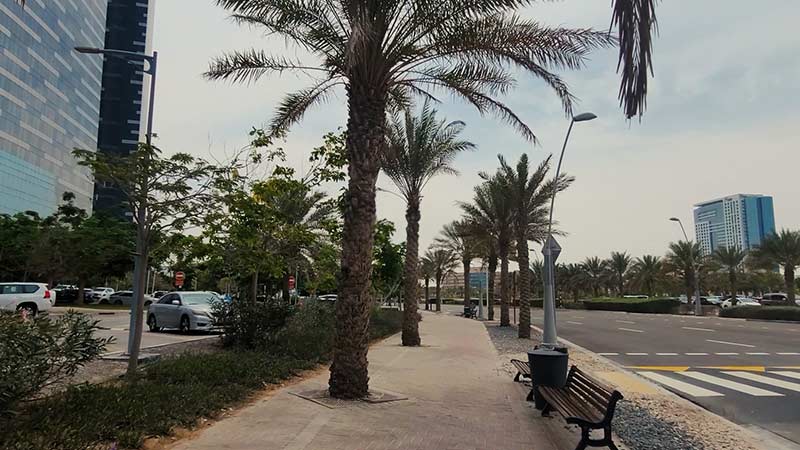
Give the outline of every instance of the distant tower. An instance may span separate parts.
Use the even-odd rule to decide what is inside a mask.
[[[747,250],[758,246],[766,236],[775,232],[775,223],[772,197],[758,194],[737,194],[726,197],[696,204],[694,210],[695,232],[703,253],[707,255],[721,247],[736,247]]]

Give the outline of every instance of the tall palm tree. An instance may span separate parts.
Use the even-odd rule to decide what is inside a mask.
[[[470,270],[472,260],[477,257],[479,243],[471,232],[471,225],[469,221],[465,219],[457,220],[445,225],[440,235],[435,242],[441,247],[447,249],[459,257],[462,264],[463,274],[464,308],[466,309],[471,307]]]
[[[748,253],[735,246],[729,247],[719,247],[712,255],[713,258],[727,274],[729,283],[730,294],[735,301],[737,289],[737,277],[742,267],[744,260]]]
[[[487,180],[474,188],[473,203],[459,203],[469,221],[486,231],[487,234],[493,238],[498,257],[500,261],[501,276],[500,285],[500,307],[501,313],[500,326],[510,326],[509,307],[509,253],[513,231],[512,226],[512,205],[508,193],[508,188],[501,177],[480,174]],[[490,286],[493,292],[493,271],[490,267]]]
[[[427,253],[420,261],[420,274],[424,281],[425,287],[425,309],[428,310],[430,309],[430,297],[429,292],[431,279],[435,279],[436,273],[436,266],[434,261],[428,257]]]
[[[683,280],[686,291],[687,299],[692,300],[695,283],[695,277],[699,276],[694,265],[702,264],[701,249],[699,243],[695,242],[678,241],[669,245],[670,251],[667,256],[666,260],[670,270]]]
[[[583,29],[550,28],[514,14],[533,0],[372,0],[216,0],[218,4],[230,11],[238,24],[263,28],[265,35],[277,35],[315,56],[318,62],[304,62],[294,58],[273,56],[259,50],[235,51],[213,60],[205,77],[252,83],[267,74],[288,71],[310,75],[313,85],[289,95],[280,103],[270,125],[272,135],[282,135],[312,107],[327,101],[335,88],[345,88],[348,102],[347,151],[349,179],[344,219],[340,295],[336,307],[336,338],[329,382],[330,394],[337,398],[360,398],[368,394],[368,370],[367,363],[372,237],[371,229],[375,221],[375,187],[384,143],[386,107],[409,105],[412,95],[434,99],[433,90],[444,90],[472,104],[478,111],[493,113],[516,128],[526,139],[535,140],[532,130],[508,107],[497,99],[515,86],[516,69],[540,78],[555,91],[567,113],[571,113],[573,97],[555,69],[581,69],[590,50],[612,46],[615,40],[608,32]],[[648,71],[651,67],[651,35],[655,28],[654,0],[614,0],[612,25],[618,26],[620,80],[619,99],[627,117],[643,114],[647,89]]]
[[[556,283],[560,291],[571,293],[574,300],[578,301],[585,284],[585,279],[581,265],[572,263],[568,264],[561,264],[556,266]]]
[[[441,286],[446,276],[453,272],[458,263],[458,256],[448,249],[442,248],[431,248],[426,253],[425,260],[430,262],[434,269],[434,276],[436,283],[435,295],[436,299],[436,311],[441,312]]]
[[[788,304],[795,306],[795,268],[800,265],[800,231],[792,231],[784,229],[779,233],[770,235],[762,241],[760,245],[754,252],[755,259],[765,264],[773,266],[781,265],[783,269],[785,289],[788,297]]]
[[[550,167],[550,157],[546,158],[532,173],[527,154],[523,154],[514,168],[508,164],[503,157],[499,156],[500,166],[498,175],[506,189],[512,204],[514,238],[516,242],[516,253],[518,266],[525,269],[519,271],[520,316],[518,334],[520,338],[530,338],[530,309],[531,289],[529,265],[529,241],[541,242],[546,238],[550,200],[555,190],[560,191],[566,189],[572,181],[571,177],[562,174],[559,180],[545,180]]]
[[[626,276],[632,262],[632,257],[625,252],[612,252],[610,258],[607,263],[607,267],[611,271],[614,284],[618,296],[622,298]]]
[[[662,261],[659,257],[651,255],[645,255],[635,260],[631,269],[631,278],[634,284],[640,288],[644,288],[648,296],[654,296],[656,285],[661,276],[663,267]]]
[[[387,136],[387,147],[382,159],[382,169],[398,188],[406,203],[406,249],[404,271],[404,293],[405,303],[402,334],[402,345],[407,346],[420,346],[417,306],[419,238],[419,226],[421,217],[420,206],[423,189],[434,176],[441,174],[458,175],[452,164],[457,154],[463,151],[473,149],[475,144],[457,138],[466,125],[459,121],[448,122],[436,118],[437,111],[431,108],[426,100],[419,116],[414,117],[407,109],[402,121],[398,114],[393,114],[388,125]]]
[[[581,267],[586,285],[590,288],[594,297],[598,297],[599,295],[600,288],[603,282],[603,279],[607,271],[606,261],[603,260],[598,257],[588,257],[581,263]]]

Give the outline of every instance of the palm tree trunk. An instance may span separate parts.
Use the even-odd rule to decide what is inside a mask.
[[[251,300],[252,304],[257,302],[258,290],[258,281],[259,273],[256,269],[256,271],[254,271],[252,275],[251,286]]]
[[[795,302],[796,298],[795,291],[795,272],[794,267],[789,265],[784,265],[784,275],[785,287],[787,295],[787,301],[790,306],[798,306]]]
[[[463,274],[464,296],[464,307],[465,311],[469,308],[471,308],[470,270],[471,260],[466,258],[462,259]]]
[[[406,249],[404,269],[404,308],[402,335],[402,346],[417,346],[421,345],[418,327],[419,315],[417,311],[419,286],[418,281],[419,224],[421,216],[419,206],[419,194],[410,193],[406,213],[407,226],[406,231]]]
[[[430,278],[425,277],[425,308],[426,310],[430,310],[430,299],[429,292],[430,282]]]
[[[494,300],[495,292],[494,287],[497,265],[497,254],[492,250],[489,255],[488,262],[488,284],[487,289],[488,305],[488,320],[494,320]]]
[[[500,295],[501,297],[501,313],[500,326],[510,326],[509,307],[509,284],[508,261],[508,241],[501,238],[499,245],[499,253],[501,269]]]
[[[81,305],[85,305],[85,289],[87,284],[86,277],[80,276],[78,283],[78,291],[76,300],[76,304]]]
[[[385,89],[376,88],[376,82],[367,74],[368,68],[357,65],[349,69],[348,102],[348,118],[346,143],[349,177],[346,208],[344,214],[340,285],[340,294],[336,304],[336,328],[332,364],[330,369],[329,392],[332,397],[348,399],[362,398],[368,394],[368,332],[371,300],[370,285],[375,222],[376,218],[375,187],[380,168],[379,155],[385,145],[385,114],[387,93]],[[373,45],[371,41],[363,45]]]
[[[441,289],[442,277],[441,275],[437,275],[436,286],[435,290],[436,300],[436,310],[437,312],[441,312]]]
[[[529,251],[526,233],[523,232],[518,235],[517,243],[518,263],[520,268],[519,273],[519,292],[520,310],[518,332],[518,338],[530,338],[530,305],[531,291],[529,261]]]

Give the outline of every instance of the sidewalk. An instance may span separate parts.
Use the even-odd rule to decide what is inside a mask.
[[[501,369],[498,357],[482,322],[443,315],[424,313],[420,325],[424,347],[401,348],[399,336],[395,336],[373,347],[369,352],[371,388],[399,394],[409,399],[387,403],[348,402],[338,407],[330,408],[296,396],[291,393],[324,388],[327,384],[328,372],[282,390],[205,429],[189,440],[179,442],[172,448],[176,450],[353,449],[422,449],[439,450],[496,449],[557,450],[575,447],[577,440],[557,421],[542,419],[524,400],[526,392]]]

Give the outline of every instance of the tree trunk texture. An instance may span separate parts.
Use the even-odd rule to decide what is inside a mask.
[[[497,256],[493,250],[488,257],[488,279],[487,294],[488,320],[494,320],[494,300],[495,292],[494,287],[497,265]]]
[[[471,260],[467,258],[463,258],[462,261],[463,270],[464,298],[464,310],[467,311],[471,306],[471,302],[470,269]]]
[[[284,302],[288,304],[290,300],[289,279],[290,275],[288,271],[283,275],[282,284],[282,298]]]
[[[77,295],[76,304],[80,305],[84,305],[85,303],[85,293],[84,289],[86,288],[87,282],[85,278],[86,277],[79,277],[78,286],[78,291]]]
[[[344,216],[339,298],[336,303],[336,325],[332,364],[330,369],[329,392],[332,397],[346,399],[364,398],[368,393],[368,333],[371,301],[370,285],[376,213],[375,188],[380,166],[380,154],[385,146],[385,113],[387,93],[385,89],[376,91],[373,87],[377,84],[369,75],[369,68],[363,67],[362,63],[350,68],[348,91],[347,149],[349,182]],[[365,46],[374,46],[372,42],[364,42]]]
[[[137,371],[144,323],[143,319],[144,303],[144,297],[146,278],[146,273],[148,266],[148,260],[149,248],[146,237],[137,237],[137,263],[134,277],[135,283],[133,287],[133,296],[132,301],[136,303],[138,309],[132,307],[132,311],[139,311],[132,319],[134,323],[134,332],[132,337],[133,341],[130,345],[130,349],[127,372],[127,376],[134,376]]]
[[[520,308],[518,334],[518,338],[530,338],[530,305],[531,293],[528,243],[526,233],[523,232],[519,234],[517,241],[517,247],[519,270],[519,300]]]
[[[442,276],[440,275],[438,276],[437,277],[437,282],[435,290],[436,300],[436,310],[437,312],[441,312],[441,290]]]
[[[253,303],[257,302],[258,293],[259,273],[256,269],[252,275],[251,286],[251,297],[250,301]]]
[[[501,271],[500,293],[501,299],[501,313],[500,326],[510,326],[509,305],[509,282],[508,259],[509,244],[507,240],[501,241],[499,244],[499,252]]]
[[[419,224],[421,216],[418,194],[412,193],[409,197],[406,213],[407,226],[406,231],[406,249],[404,269],[404,307],[402,335],[402,346],[417,346],[421,344],[418,327],[419,316],[417,311],[418,305],[419,280],[418,264],[419,242]]]
[[[785,287],[787,295],[787,301],[788,305],[793,306],[798,306],[795,302],[796,298],[795,291],[795,272],[794,267],[785,264],[784,269],[784,275]]]
[[[425,280],[425,308],[426,310],[430,310],[430,298],[429,294],[430,280],[431,279],[427,278]]]

